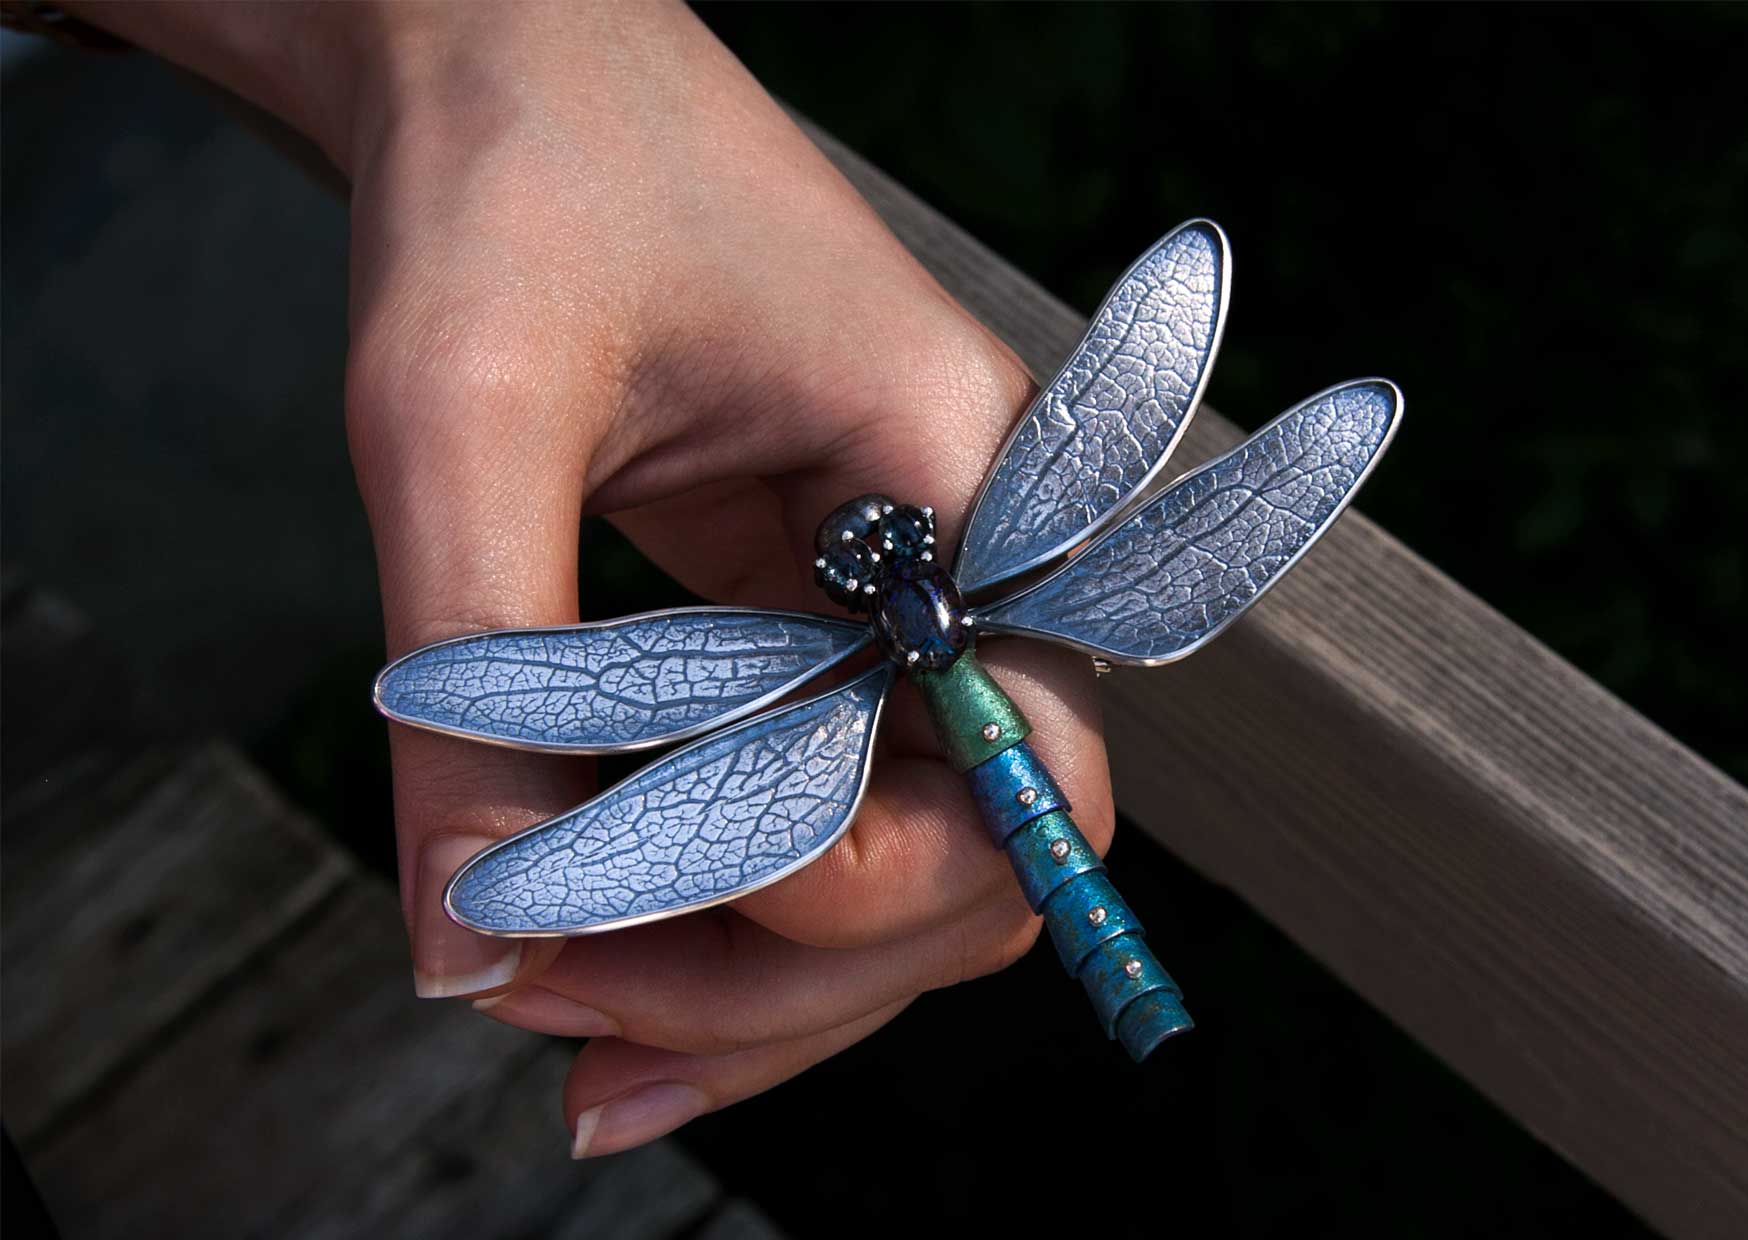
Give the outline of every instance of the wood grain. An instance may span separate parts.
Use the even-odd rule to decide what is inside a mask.
[[[1748,1225],[1748,794],[1356,512],[1351,514],[1250,616],[1196,658],[1155,671],[1124,670],[1106,681],[1107,728],[1120,808],[1138,827],[1244,897],[1501,1106],[1659,1228],[1678,1236],[1742,1236]],[[827,135],[809,132],[938,280],[1046,378],[1078,340],[1085,321]],[[1180,452],[1184,469],[1232,445],[1242,434],[1218,414],[1203,410]],[[1402,434],[1415,433],[1412,391]]]
[[[196,752],[175,766],[149,753],[100,779],[90,779],[32,813],[7,814],[3,888],[6,1022],[4,1072],[8,1126],[27,1148],[114,1071],[145,1050],[187,1009],[341,886],[350,869],[342,855],[279,802],[231,750],[217,747]],[[244,823],[264,825],[259,832],[237,829]]]

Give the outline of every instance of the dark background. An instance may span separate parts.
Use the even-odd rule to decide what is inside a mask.
[[[1148,241],[1190,214],[1220,219],[1236,251],[1232,316],[1209,402],[1249,426],[1342,377],[1386,373],[1408,392],[1407,422],[1362,507],[1429,558],[1738,779],[1748,775],[1742,708],[1744,373],[1748,280],[1740,67],[1748,44],[1740,7],[708,6],[702,15],[767,85],[1085,312]],[[158,684],[164,726],[238,738],[293,796],[385,874],[390,843],[383,735],[364,693],[382,654],[368,548],[341,442],[345,211],[228,121],[212,102],[147,58],[45,53],[7,67],[1,175],[5,564],[67,595]],[[1126,889],[1193,1000],[1200,1028],[1136,1072],[1096,1034],[1045,950],[999,978],[927,997],[887,1031],[796,1083],[685,1129],[682,1140],[728,1184],[801,1236],[965,1222],[1035,1234],[1048,1224],[1147,1236],[1180,1226],[1217,1234],[1632,1235],[1634,1221],[1242,906],[1130,832],[1118,845]],[[594,530],[585,553],[590,611],[630,612],[664,591],[606,531]]]

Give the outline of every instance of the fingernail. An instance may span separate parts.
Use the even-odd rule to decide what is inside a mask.
[[[579,1114],[573,1135],[572,1157],[576,1159],[618,1152],[647,1142],[674,1130],[707,1111],[710,1103],[705,1095],[693,1086],[677,1083],[661,1083],[645,1086],[629,1094]]]
[[[496,1020],[560,1037],[616,1037],[621,1032],[617,1022],[605,1014],[537,985],[529,985],[519,989],[473,1001],[472,1007]]]
[[[443,911],[442,894],[450,878],[470,857],[493,842],[487,837],[447,836],[430,841],[421,853],[415,899],[413,950],[415,992],[421,998],[446,998],[470,995],[508,984],[516,975],[522,949],[519,943],[480,935],[455,924]]]

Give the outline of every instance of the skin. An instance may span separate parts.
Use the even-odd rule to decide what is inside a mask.
[[[603,513],[689,590],[724,603],[829,610],[810,582],[814,525],[844,498],[874,490],[937,509],[942,544],[952,546],[977,487],[1032,387],[1020,362],[942,290],[734,58],[682,6],[658,4],[84,5],[79,13],[258,102],[316,140],[353,185],[347,432],[377,551],[390,657],[424,643],[486,628],[575,622],[579,519]],[[588,1037],[563,1091],[577,1155],[622,1151],[789,1078],[876,1030],[919,993],[1003,968],[1039,935],[1001,854],[987,844],[962,781],[942,761],[915,693],[902,687],[892,704],[867,801],[847,838],[811,868],[729,906],[609,935],[526,945],[474,936],[443,917],[439,893],[454,870],[483,845],[578,803],[594,790],[590,762],[516,752],[390,727],[403,905],[420,994],[474,1000],[487,1017],[541,1032]],[[984,660],[1035,725],[1034,744],[1075,802],[1077,822],[1102,854],[1114,815],[1087,659],[1035,643],[993,643]]]

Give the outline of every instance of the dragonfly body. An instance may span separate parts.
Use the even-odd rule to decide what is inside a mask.
[[[1335,520],[1386,447],[1401,413],[1401,393],[1385,380],[1359,380],[1319,393],[1265,426],[1237,449],[1150,495],[1201,396],[1222,331],[1231,261],[1223,234],[1208,221],[1190,221],[1155,244],[1118,282],[1076,352],[1016,426],[973,505],[951,567],[936,552],[933,512],[865,494],[829,514],[815,538],[814,578],[831,600],[864,620],[742,608],[684,608],[589,625],[480,634],[419,649],[386,667],[375,685],[378,708],[400,722],[497,744],[586,755],[688,742],[587,803],[487,848],[456,873],[444,897],[451,917],[484,935],[569,936],[607,931],[722,903],[779,880],[824,855],[849,827],[868,781],[882,707],[901,674],[924,697],[945,758],[966,777],[991,842],[1006,852],[1030,906],[1042,915],[1066,969],[1083,983],[1105,1029],[1138,1059],[1190,1023],[1180,991],[1143,942],[1141,927],[1072,820],[1069,800],[1027,742],[1031,725],[976,659],[977,642],[1017,635],[1065,644],[1112,665],[1152,666],[1191,654],[1255,602]],[[814,697],[782,705],[799,686],[874,647],[884,658]]]
[[[1070,802],[1027,741],[1031,724],[977,660],[959,589],[951,574],[934,560],[933,510],[894,503],[882,495],[865,495],[833,511],[816,534],[815,581],[834,599],[854,610],[871,609],[877,646],[895,665],[907,671],[926,702],[943,753],[967,781],[992,844],[1006,853],[1033,912],[1041,914],[1066,971],[1082,982],[1108,1036],[1118,1038],[1138,1062],[1168,1037],[1192,1027],[1178,988],[1144,943],[1142,926],[1104,873],[1104,865],[1072,820]]]
[[[944,753],[965,776],[991,843],[1005,852],[1032,911],[1041,914],[1065,969],[1082,983],[1109,1037],[1117,1037],[1138,1062],[1168,1037],[1192,1027],[1179,989],[1143,941],[1143,927],[1105,875],[1104,864],[1073,822],[1069,800],[1027,741],[1030,723],[977,661],[974,651],[967,651],[948,670],[913,673],[912,680],[924,698]]]

